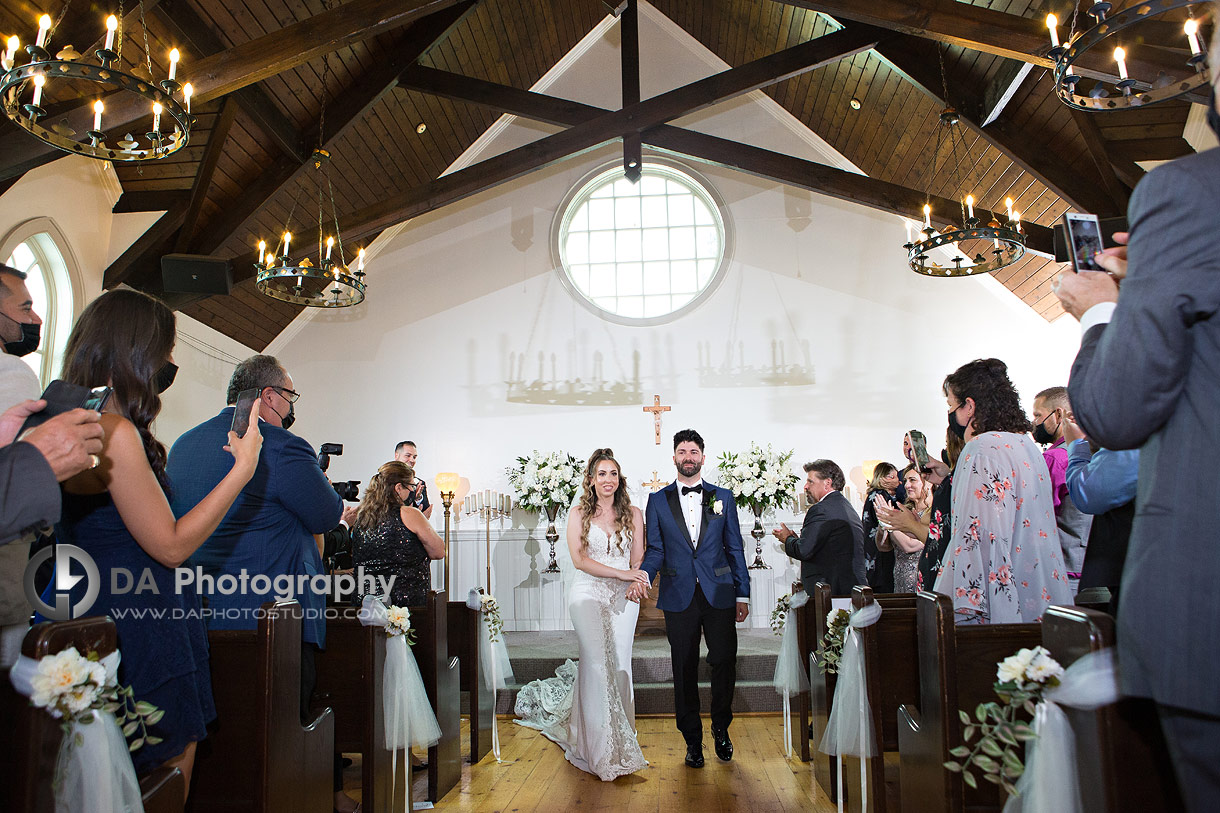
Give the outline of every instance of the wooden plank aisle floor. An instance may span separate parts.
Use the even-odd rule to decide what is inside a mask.
[[[835,807],[817,787],[810,764],[784,757],[782,719],[775,714],[737,715],[731,729],[736,751],[733,762],[721,763],[713,753],[710,732],[705,731],[705,768],[696,771],[684,765],[685,745],[670,716],[638,717],[639,740],[650,766],[642,772],[607,783],[568,764],[559,747],[534,730],[513,724],[511,715],[498,718],[504,764],[497,764],[491,754],[473,770],[464,763],[460,784],[435,806],[437,810],[488,813],[524,813],[571,810],[629,813],[679,813],[690,810],[765,813],[773,811],[807,811],[833,813]],[[359,773],[349,767],[346,778],[358,788]],[[416,783],[416,798],[422,798],[423,785]],[[467,726],[463,719],[463,743]]]

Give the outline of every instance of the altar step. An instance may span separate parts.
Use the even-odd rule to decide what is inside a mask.
[[[549,632],[505,632],[505,639],[514,673],[514,682],[497,697],[497,714],[512,714],[518,690],[530,681],[553,676],[557,667],[567,659],[578,660],[578,644],[574,631]],[[781,639],[767,630],[739,630],[736,687],[733,708],[735,712],[778,712],[781,708],[781,698],[771,685]],[[668,640],[662,635],[645,635],[635,638],[632,662],[637,714],[673,714],[673,700],[672,669]],[[701,648],[699,667],[701,706],[705,717],[710,707],[710,668],[706,662],[706,646]]]

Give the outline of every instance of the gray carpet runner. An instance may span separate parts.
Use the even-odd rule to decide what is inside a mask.
[[[497,699],[497,714],[512,714],[517,690],[532,680],[553,676],[556,668],[568,658],[578,661],[578,646],[575,631],[547,631],[543,632],[505,632],[505,640],[516,680]],[[736,687],[733,707],[735,712],[778,712],[781,708],[781,698],[771,685],[781,642],[779,637],[765,630],[739,630]],[[632,663],[637,714],[673,714],[672,670],[668,640],[662,635],[642,635],[635,638]],[[702,646],[699,667],[701,707],[705,717],[710,706],[710,669],[706,661],[707,649]]]

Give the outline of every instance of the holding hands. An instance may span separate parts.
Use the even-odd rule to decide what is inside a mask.
[[[626,596],[628,600],[638,602],[647,594],[651,586],[651,582],[646,572],[640,569],[634,569],[621,572],[620,579],[629,582],[629,586]]]

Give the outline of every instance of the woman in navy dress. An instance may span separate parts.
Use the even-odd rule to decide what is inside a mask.
[[[63,483],[63,516],[57,531],[59,542],[77,545],[92,557],[101,576],[98,596],[87,612],[91,615],[109,615],[116,624],[121,655],[119,682],[132,687],[135,701],[146,700],[164,711],[162,719],[148,730],[144,745],[132,754],[138,772],[164,764],[181,767],[189,785],[196,743],[206,736],[206,724],[215,717],[210,681],[206,635],[196,594],[175,590],[174,570],[210,536],[254,472],[262,445],[255,404],[243,439],[230,432],[228,447],[234,458],[233,468],[204,501],[177,521],[167,500],[166,453],[149,428],[162,407],[159,396],[172,382],[177,369],[171,359],[176,337],[173,313],[158,300],[130,289],[103,293],[84,310],[68,341],[62,378],[85,387],[111,386],[113,392],[100,417],[106,436],[96,466]],[[121,568],[132,575],[129,581],[116,570]]]

